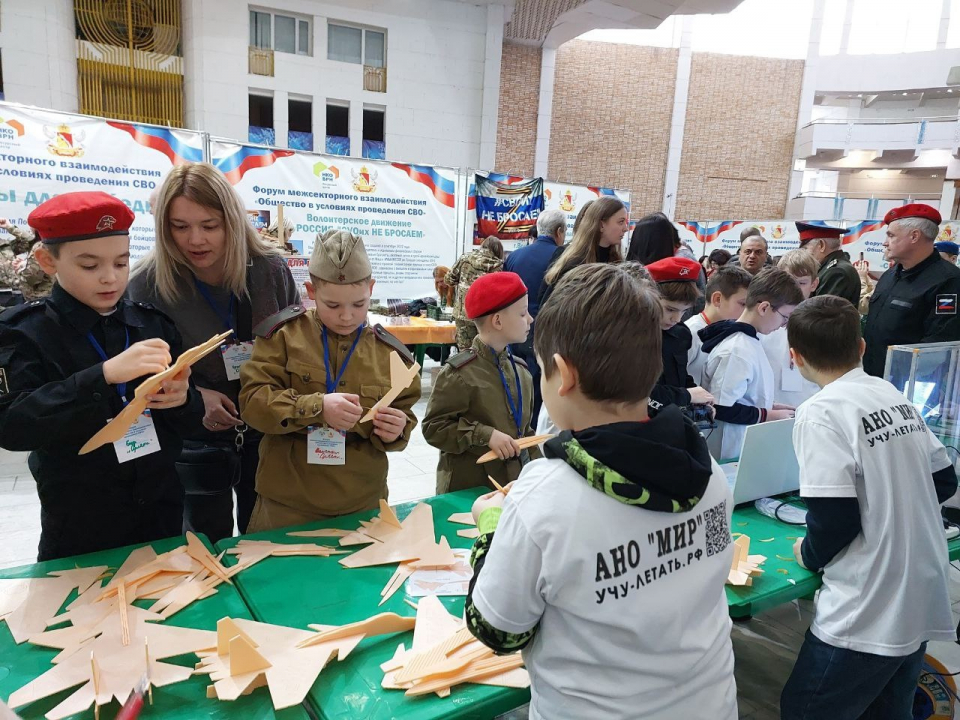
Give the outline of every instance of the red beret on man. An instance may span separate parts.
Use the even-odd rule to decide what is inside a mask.
[[[930,205],[919,203],[913,203],[891,209],[885,216],[883,222],[888,225],[896,220],[908,218],[921,218],[929,220],[939,225],[942,220],[940,212]]]
[[[519,300],[526,295],[528,291],[520,276],[515,273],[501,271],[484,275],[474,281],[468,290],[464,302],[464,306],[468,319],[473,320],[501,311]]]
[[[119,199],[101,191],[81,191],[58,195],[46,201],[33,210],[28,217],[28,225],[34,229],[45,244],[56,244],[115,235],[127,235],[135,217],[134,213]]]
[[[658,283],[673,282],[697,282],[702,267],[694,260],[681,256],[673,256],[658,261],[645,266],[654,280]]]
[[[800,222],[796,222],[795,224],[799,234],[801,248],[808,242],[817,239],[834,239],[839,238],[848,233],[850,230],[831,226]]]

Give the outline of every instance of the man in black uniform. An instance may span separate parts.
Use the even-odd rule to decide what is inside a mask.
[[[78,450],[124,407],[144,378],[166,368],[180,352],[180,338],[172,321],[153,307],[124,299],[130,261],[128,230],[135,216],[121,201],[100,191],[61,194],[37,207],[27,219],[45,244],[37,252],[38,262],[58,280],[50,296],[0,313],[0,447],[16,451],[33,451],[41,510],[40,561],[170,537],[182,533],[182,490],[174,466],[181,449],[180,433],[199,429],[204,410],[201,396],[188,380],[189,370],[163,383],[161,390],[148,398],[149,413],[142,413],[124,439],[79,457]]]
[[[844,298],[851,302],[856,308],[859,304],[861,285],[859,275],[851,263],[847,254],[842,248],[842,238],[848,231],[844,229],[801,222],[795,222],[800,236],[800,247],[810,253],[819,263],[818,283],[813,296],[832,295]]]
[[[909,204],[892,210],[883,218],[887,226],[886,238],[883,244],[890,267],[878,281],[870,302],[865,331],[866,350],[863,360],[864,370],[870,375],[882,377],[888,346],[898,344],[911,344],[960,340],[960,316],[958,312],[958,296],[960,292],[960,268],[943,260],[933,246],[942,219],[936,208],[923,204]]]

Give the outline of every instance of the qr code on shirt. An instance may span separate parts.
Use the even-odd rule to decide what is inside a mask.
[[[703,513],[706,530],[705,538],[706,544],[706,553],[709,557],[724,551],[731,541],[731,537],[725,510],[726,506],[726,500]]]

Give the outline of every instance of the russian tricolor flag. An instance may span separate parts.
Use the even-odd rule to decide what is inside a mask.
[[[261,147],[241,146],[237,151],[226,156],[214,159],[213,163],[227,178],[230,183],[235,185],[239,182],[247,171],[257,168],[270,166],[280,158],[294,156],[295,152],[287,150],[275,150]]]
[[[392,163],[392,166],[404,172],[413,180],[430,188],[434,197],[442,204],[451,208],[455,207],[456,193],[455,182],[443,176],[433,167],[417,165],[410,165],[399,163]]]
[[[106,121],[109,126],[127,133],[139,144],[158,151],[167,156],[174,165],[178,165],[188,162],[199,162],[203,160],[203,153],[202,148],[192,146],[179,139],[171,129],[151,126],[111,121]]]

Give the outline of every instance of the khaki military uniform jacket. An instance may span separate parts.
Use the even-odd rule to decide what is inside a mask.
[[[502,271],[503,267],[503,260],[496,257],[489,249],[481,247],[462,255],[456,262],[451,270],[444,278],[444,283],[457,289],[453,312],[454,319],[460,321],[468,321],[464,305],[467,292],[474,281],[485,274]]]
[[[441,451],[437,474],[437,494],[481,486],[492,487],[487,478],[488,474],[502,484],[515,480],[519,475],[523,464],[522,459],[495,460],[483,465],[476,465],[477,459],[489,450],[488,444],[494,429],[517,438],[517,428],[508,403],[492,350],[477,337],[471,348],[451,358],[438,374],[423,422],[423,434],[427,442]],[[533,380],[523,361],[515,358],[522,391],[522,436],[532,435]],[[505,350],[497,356],[512,397],[516,403],[516,377]],[[524,453],[524,460],[542,457],[538,447]]]
[[[240,415],[247,424],[263,433],[256,482],[256,491],[267,499],[318,517],[345,514],[376,508],[381,498],[387,498],[388,452],[404,450],[417,421],[411,409],[420,398],[420,380],[417,376],[391,405],[405,412],[409,420],[400,438],[388,445],[375,435],[372,421],[358,424],[347,433],[345,466],[308,465],[307,435],[309,426],[323,426],[322,414],[326,375],[320,322],[313,309],[293,306],[269,318],[254,330],[257,336],[252,357],[241,368]],[[414,362],[406,348],[380,327],[365,327],[336,392],[357,394],[364,409],[369,409],[390,390],[390,352],[397,351],[409,366]],[[335,379],[357,334],[343,336],[328,331],[331,371]]]

